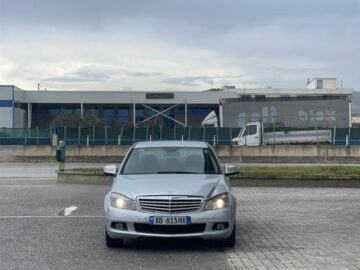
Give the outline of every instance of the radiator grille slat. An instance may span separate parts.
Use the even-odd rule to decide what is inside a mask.
[[[203,199],[200,197],[173,196],[157,196],[155,197],[148,196],[144,197],[139,197],[137,200],[139,206],[141,210],[150,212],[173,213],[179,213],[196,212],[200,210],[203,202]]]

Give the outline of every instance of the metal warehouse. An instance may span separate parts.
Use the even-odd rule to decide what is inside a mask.
[[[48,127],[54,116],[60,112],[82,115],[93,115],[103,119],[109,126],[126,124],[133,126],[161,126],[165,127],[184,126],[200,126],[205,117],[213,111],[219,116],[219,126],[225,126],[238,127],[246,121],[250,121],[255,119],[275,121],[280,120],[285,124],[292,121],[283,119],[288,115],[299,118],[295,123],[302,124],[304,119],[311,122],[311,119],[315,119],[320,127],[322,121],[328,126],[342,127],[351,125],[349,115],[351,115],[350,98],[353,93],[352,89],[337,88],[335,78],[316,78],[308,82],[306,87],[299,89],[247,88],[237,88],[230,86],[202,91],[70,91],[54,90],[48,91],[24,90],[12,85],[0,85],[0,127],[15,128]],[[295,99],[298,102],[296,106],[292,103]],[[299,100],[305,100],[302,104]],[[320,105],[321,110],[317,110]]]

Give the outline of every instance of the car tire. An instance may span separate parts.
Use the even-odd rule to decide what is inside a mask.
[[[236,224],[235,222],[233,229],[232,234],[227,238],[223,241],[223,246],[225,247],[229,247],[231,248],[235,246],[236,240]]]
[[[108,248],[112,248],[121,247],[123,246],[123,239],[114,239],[112,238],[108,235],[107,231],[105,231],[106,245]]]

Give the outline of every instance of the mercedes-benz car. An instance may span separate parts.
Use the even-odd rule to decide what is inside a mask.
[[[116,176],[111,189],[105,197],[106,237],[106,243],[108,247],[118,247],[122,245],[124,239],[132,239],[140,237],[177,238],[192,238],[215,239],[224,246],[231,247],[235,245],[236,226],[235,222],[236,200],[229,183],[229,175],[238,173],[238,166],[228,164],[223,171],[213,150],[208,144],[203,142],[167,141],[137,143],[130,148],[118,170],[116,165],[107,165],[104,169],[104,173]]]

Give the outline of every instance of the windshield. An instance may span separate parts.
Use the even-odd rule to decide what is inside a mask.
[[[122,170],[122,174],[221,174],[219,166],[211,150],[207,148],[170,147],[168,148],[161,147],[157,148],[134,148],[125,162],[125,164]]]

